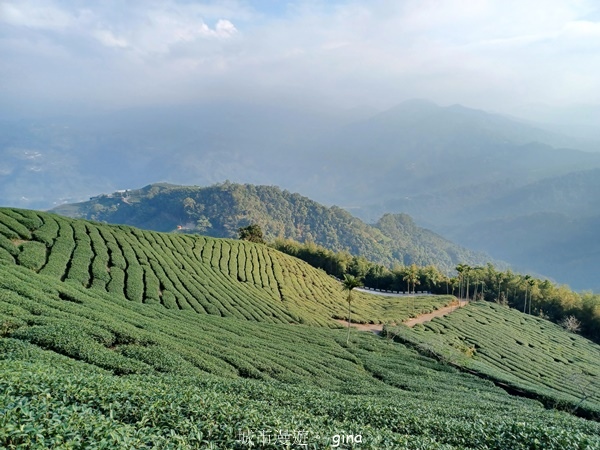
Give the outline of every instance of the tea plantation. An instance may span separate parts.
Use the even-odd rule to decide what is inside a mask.
[[[241,449],[253,448],[290,449],[356,448],[382,449],[600,449],[600,423],[542,405],[539,401],[511,395],[491,382],[460,371],[390,339],[352,330],[350,344],[332,317],[343,317],[346,305],[339,283],[300,261],[263,246],[235,241],[156,233],[67,219],[31,211],[0,209],[0,448]],[[353,302],[353,314],[362,319],[395,322],[411,315],[412,302],[361,295]],[[575,363],[591,364],[598,347],[584,347],[583,341]],[[449,302],[448,298],[428,297],[415,302],[424,311]],[[569,391],[548,391],[558,400]],[[572,337],[557,329],[557,339]],[[491,308],[488,318],[503,312]]]
[[[242,241],[144,231],[125,226],[112,226],[65,218],[52,214],[23,210],[0,208],[0,261],[18,264],[55,279],[124,297],[136,303],[160,304],[169,309],[191,310],[200,313],[272,323],[300,323],[338,327],[333,318],[345,318],[347,314],[346,296],[340,289],[337,281],[299,260],[265,246]],[[434,310],[449,303],[453,299],[448,296],[423,296],[412,302],[356,293],[353,302],[352,317],[355,322],[400,322],[411,316]]]
[[[488,378],[495,380],[543,401],[551,406],[561,407],[592,417],[600,417],[600,346],[573,333],[568,333],[560,326],[539,318],[523,314],[513,309],[486,302],[476,302],[452,314],[409,329],[405,327],[392,328],[388,332],[401,342],[408,343],[464,368],[483,374]]]

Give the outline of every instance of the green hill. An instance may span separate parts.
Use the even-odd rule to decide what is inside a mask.
[[[435,264],[443,271],[450,272],[460,261],[479,266],[491,260],[487,255],[470,251],[453,243],[430,231],[417,226],[407,214],[385,215],[375,225],[368,225],[338,206],[327,207],[300,195],[269,186],[240,185],[229,182],[204,188],[163,184],[152,184],[141,189],[98,196],[86,202],[57,207],[52,211],[68,216],[128,225],[159,231],[173,231],[181,227],[184,232],[197,232],[217,237],[236,238],[238,228],[254,223],[260,225],[267,238],[288,238],[303,242],[311,241],[335,251],[348,251],[353,254],[390,267],[395,264],[408,265],[414,263],[421,265]]]
[[[331,315],[342,314],[347,302],[338,282],[300,261],[259,244],[138,230],[130,227],[104,225],[38,212],[0,208],[0,397],[0,446],[7,448],[248,448],[250,438],[256,448],[351,448],[343,443],[354,439],[356,448],[383,449],[471,449],[541,448],[548,449],[597,448],[600,444],[600,423],[555,410],[546,410],[538,401],[512,396],[492,383],[454,369],[405,346],[368,333],[352,331],[350,343],[346,345],[346,330],[337,328]],[[352,315],[400,320],[404,299],[388,300],[356,294]],[[429,302],[444,304],[449,299],[432,297]]]
[[[23,266],[46,276],[101,292],[121,296],[135,303],[158,304],[170,309],[191,310],[198,313],[265,322],[284,323],[300,323],[338,326],[331,318],[347,317],[346,297],[341,290],[339,282],[307,264],[266,246],[237,240],[219,239],[195,235],[171,234],[139,230],[128,226],[113,226],[65,218],[57,215],[23,210],[0,209],[0,258]],[[422,311],[430,311],[449,302],[451,297],[422,297],[414,310],[409,302],[392,302],[387,298],[356,293],[352,312],[355,321],[398,322]]]

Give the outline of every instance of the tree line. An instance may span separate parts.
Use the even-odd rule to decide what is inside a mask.
[[[288,239],[277,239],[269,245],[283,252],[299,258],[331,275],[341,279],[348,274],[362,281],[365,287],[384,290],[411,292],[418,290],[429,291],[435,294],[448,294],[473,301],[491,301],[517,309],[527,314],[539,316],[557,323],[566,324],[571,331],[578,331],[583,335],[600,343],[600,295],[589,292],[576,293],[564,285],[559,285],[546,279],[536,278],[530,275],[516,273],[509,269],[501,271],[489,263],[484,266],[471,266],[467,264],[458,264],[452,273],[444,273],[435,266],[397,265],[391,268],[371,262],[360,256],[354,256],[347,252],[335,252],[311,242],[302,244]]]

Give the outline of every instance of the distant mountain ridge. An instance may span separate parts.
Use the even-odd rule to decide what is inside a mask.
[[[338,129],[313,146],[314,153],[306,157],[313,170],[309,183],[327,187],[327,195],[335,202],[346,201],[349,191],[355,196],[355,203],[361,203],[367,210],[369,205],[379,213],[391,211],[387,204],[408,198],[438,197],[445,198],[446,192],[481,185],[483,192],[491,184],[496,184],[495,193],[503,187],[521,186],[547,177],[600,167],[600,153],[585,152],[570,146],[568,139],[515,119],[457,105],[443,107],[421,100],[411,100],[370,118]],[[422,215],[408,203],[405,211],[421,222],[431,215],[437,216],[435,208],[424,210]],[[306,183],[301,190],[311,195],[310,185]],[[318,158],[322,164],[315,166],[313,161]]]
[[[491,260],[486,254],[473,252],[457,245],[428,230],[418,227],[407,214],[385,214],[375,225],[369,225],[339,207],[326,207],[306,197],[271,186],[242,185],[227,182],[207,187],[178,186],[167,184],[153,184],[138,190],[122,191],[107,195],[100,195],[85,202],[57,207],[52,211],[68,216],[128,225],[159,231],[173,231],[179,229],[184,232],[196,232],[216,237],[236,237],[238,228],[253,223],[260,225],[268,238],[288,238],[303,242],[313,242],[335,251],[346,251],[390,267],[396,264],[436,265],[445,272],[453,270],[456,264],[464,262],[474,265],[482,265]]]
[[[0,204],[22,207],[48,208],[55,204],[125,187],[143,186],[159,178],[183,184],[209,185],[227,179],[238,182],[276,185],[299,192],[325,204],[354,204],[363,208],[404,197],[438,193],[472,184],[510,180],[522,184],[542,177],[600,166],[600,153],[576,152],[576,141],[517,119],[457,105],[443,107],[424,100],[408,100],[393,108],[375,114],[371,111],[350,112],[301,110],[279,105],[268,106],[243,103],[183,105],[161,108],[141,108],[88,116],[0,122]]]
[[[552,248],[555,232],[567,233],[574,249],[585,248],[586,240],[575,237],[586,223],[580,220],[600,216],[600,192],[597,175],[600,170],[600,152],[579,150],[580,141],[531,122],[457,105],[441,106],[422,100],[408,100],[384,112],[357,109],[350,113],[295,108],[291,105],[260,105],[249,103],[211,103],[163,108],[142,108],[94,116],[0,123],[0,204],[43,209],[65,202],[81,201],[96,193],[146,185],[156,180],[207,186],[227,179],[233,182],[280,186],[326,205],[352,206],[351,213],[368,223],[376,223],[384,213],[406,213],[419,224],[459,244],[504,259],[519,270],[548,275],[577,289],[597,288],[595,277],[583,279],[579,270],[569,270],[575,257],[600,265],[600,256],[564,253],[566,259],[558,261],[547,274],[547,262],[556,255],[545,251]],[[562,216],[576,225],[565,227],[564,220],[539,228],[538,213],[548,218]],[[531,243],[547,240],[534,249]],[[591,142],[587,149],[598,149]],[[543,230],[554,227],[550,234]]]

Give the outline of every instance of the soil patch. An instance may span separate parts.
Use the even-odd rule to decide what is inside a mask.
[[[441,317],[449,314],[459,308],[466,306],[469,302],[465,299],[460,301],[456,301],[452,304],[434,311],[431,313],[423,314],[415,318],[409,319],[403,322],[405,326],[412,327],[417,324],[430,321],[436,317]],[[350,326],[360,331],[365,331],[372,332],[376,334],[380,334],[383,328],[383,324],[368,324],[350,323]],[[347,327],[349,323],[345,320],[337,319],[337,322]]]

